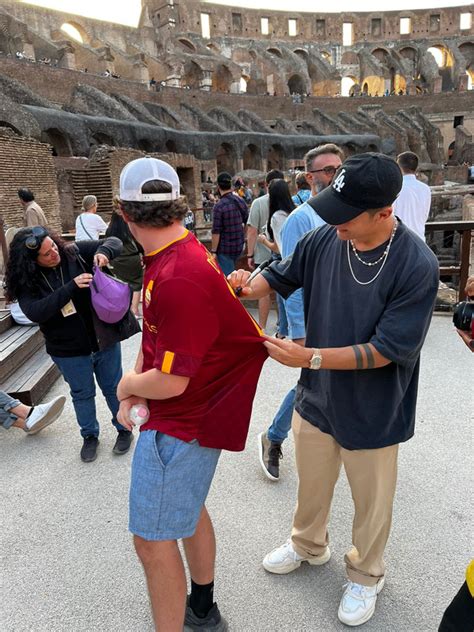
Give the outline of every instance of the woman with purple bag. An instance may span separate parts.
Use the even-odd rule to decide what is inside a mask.
[[[132,434],[119,424],[116,417],[119,407],[115,389],[122,375],[120,341],[139,331],[139,326],[127,307],[125,316],[96,312],[93,307],[90,287],[94,280],[93,267],[103,268],[122,251],[122,242],[115,237],[66,244],[59,236],[42,227],[36,226],[20,230],[12,241],[4,280],[5,294],[9,301],[18,300],[21,308],[30,320],[38,324],[45,338],[47,351],[58,367],[65,380],[69,385],[77,420],[83,440],[80,456],[84,462],[95,461],[99,439],[99,427],[95,407],[96,379],[112,414],[112,422],[119,433],[112,451],[116,454],[126,454],[133,439]]]

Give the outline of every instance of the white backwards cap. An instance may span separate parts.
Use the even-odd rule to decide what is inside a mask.
[[[120,175],[120,192],[119,196],[121,200],[126,201],[146,202],[151,201],[169,201],[178,199],[180,196],[180,184],[178,176],[175,170],[167,163],[161,160],[151,157],[144,157],[132,161],[125,166]],[[154,180],[158,180],[170,184],[171,188],[171,193],[143,193],[142,189],[145,184]]]

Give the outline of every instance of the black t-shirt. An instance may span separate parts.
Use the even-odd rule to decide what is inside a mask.
[[[347,261],[349,255],[355,277],[363,282],[372,279],[379,270],[382,263],[371,267],[365,266],[356,259],[348,242],[339,239],[333,226],[325,226],[309,233],[300,240],[293,255],[278,263],[274,263],[262,273],[270,285],[285,298],[301,286],[304,290],[304,305],[306,328],[306,346],[318,348],[342,347],[369,342],[392,363],[379,369],[344,371],[303,369],[298,384],[295,408],[302,417],[325,433],[331,434],[340,445],[348,449],[375,449],[405,441],[413,436],[419,371],[419,356],[430,322],[438,287],[439,269],[436,257],[421,239],[399,222],[387,260],[378,278],[368,285],[361,285],[354,280]],[[386,243],[373,250],[360,254],[365,261],[375,261],[384,251]]]

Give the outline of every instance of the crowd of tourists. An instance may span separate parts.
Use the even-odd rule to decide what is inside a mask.
[[[429,211],[428,192],[415,176],[418,160],[412,152],[401,153],[397,161],[376,152],[346,158],[338,145],[326,144],[308,151],[293,195],[283,173],[275,169],[266,174],[264,196],[246,199],[245,184],[224,171],[217,176],[218,200],[213,208],[211,250],[207,250],[182,223],[188,211],[175,170],[164,161],[149,157],[133,160],[123,169],[112,219],[108,226],[97,216],[97,198],[86,195],[76,226],[76,242],[67,243],[39,221],[18,231],[12,240],[5,278],[6,299],[17,302],[27,318],[40,326],[48,351],[69,387],[82,439],[81,457],[86,463],[96,459],[100,428],[95,409],[95,380],[105,397],[117,435],[112,451],[123,456],[132,445],[136,405],[149,412],[140,430],[132,461],[128,524],[146,579],[156,630],[171,632],[198,630],[223,632],[229,628],[214,599],[215,533],[205,503],[222,450],[239,451],[245,448],[257,383],[268,355],[285,366],[302,369],[297,385],[286,395],[269,429],[259,435],[258,454],[264,474],[278,482],[282,443],[293,428],[298,479],[297,501],[289,538],[263,557],[264,570],[279,575],[296,571],[304,562],[317,567],[330,561],[328,525],[334,488],[343,464],[354,501],[352,544],[344,558],[348,580],[338,608],[338,620],[349,626],[360,626],[372,617],[386,577],[384,554],[391,528],[399,446],[414,435],[420,354],[430,323],[439,282],[438,261],[424,241],[423,225]],[[16,426],[32,435],[59,418],[65,398],[30,408],[4,394],[0,422],[5,428]],[[473,630],[474,566],[470,565],[465,583],[439,624],[441,632]],[[96,301],[100,277],[106,267],[130,285],[129,300],[119,320],[112,321]],[[143,285],[143,328],[133,369],[122,373],[120,342],[140,331],[132,296]],[[277,293],[279,310],[278,336],[265,334],[272,291]],[[30,193],[20,190],[26,217],[41,216]],[[259,300],[258,323],[250,316],[238,296]],[[191,590],[187,596],[184,556],[190,572]],[[474,279],[469,280],[467,290],[474,295]]]

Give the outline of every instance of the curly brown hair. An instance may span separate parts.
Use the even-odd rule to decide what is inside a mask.
[[[167,227],[174,223],[176,220],[181,221],[185,216],[188,210],[185,198],[182,195],[178,200],[162,201],[138,202],[121,200],[120,204],[130,221],[140,226],[161,227]],[[142,188],[142,193],[171,193],[171,187],[169,183],[157,180],[153,180],[144,184]]]

